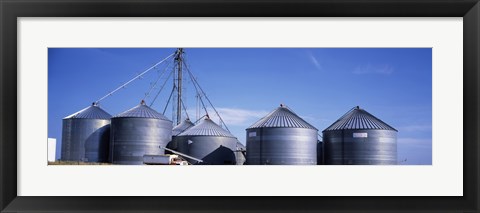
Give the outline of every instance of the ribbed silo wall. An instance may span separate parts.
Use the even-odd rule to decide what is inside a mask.
[[[176,150],[181,153],[186,154],[190,153],[189,152],[189,147],[188,140],[189,140],[187,136],[174,136],[172,140],[176,146]]]
[[[176,139],[176,136],[172,136],[172,140],[171,141],[167,143],[166,147],[170,149],[178,151],[178,143]],[[167,150],[166,153],[169,153]]]
[[[188,120],[184,120],[184,121],[172,129],[172,141],[167,144],[167,148],[169,148],[183,153],[187,153],[188,152],[188,148],[189,147],[185,148],[185,143],[179,145],[179,141],[181,144],[182,140],[181,142],[178,138],[177,140],[177,135],[194,126],[194,124]],[[186,144],[187,146],[189,145],[187,144]]]
[[[246,164],[251,165],[317,165],[317,135],[318,131],[313,129],[299,128],[255,128],[253,129],[247,129],[247,143]]]
[[[393,165],[397,164],[397,132],[390,130],[337,130],[333,131],[327,131],[323,132],[325,160],[325,164],[332,165]]]
[[[164,120],[151,118],[119,117],[114,117],[111,124],[110,149],[110,160],[113,164],[136,165],[143,164],[143,155],[164,155],[164,149],[160,149],[159,146],[165,147],[172,138],[172,122]]]
[[[322,165],[324,164],[323,159],[324,154],[323,153],[323,142],[318,142],[317,145],[317,165]]]
[[[236,161],[236,165],[244,165],[246,161],[246,157],[242,152],[238,151],[235,152]]]
[[[97,162],[106,162],[108,159],[109,133],[109,128],[110,120],[99,119],[70,118],[72,119],[63,119],[61,159],[64,161],[74,161]]]

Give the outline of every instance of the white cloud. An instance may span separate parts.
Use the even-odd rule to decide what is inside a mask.
[[[267,115],[270,112],[264,111],[257,111],[241,109],[231,108],[219,108],[217,109],[220,115],[225,122],[230,125],[250,125],[257,120]]]
[[[225,123],[229,126],[249,126],[261,118],[265,116],[270,112],[264,111],[252,110],[236,108],[216,108],[221,117]],[[219,119],[215,112],[212,108],[207,108],[210,118],[217,123],[219,123]],[[195,109],[189,109],[188,112],[191,117],[196,115]],[[200,112],[200,117],[205,114],[205,110],[202,109]]]
[[[373,65],[369,63],[365,65],[361,65],[357,66],[353,72],[355,74],[377,74],[388,75],[393,73],[394,72],[394,68],[391,65],[387,64],[377,64]]]
[[[316,57],[315,57],[311,51],[307,51],[307,55],[310,60],[315,67],[318,69],[316,70],[322,70],[322,67],[320,63]]]

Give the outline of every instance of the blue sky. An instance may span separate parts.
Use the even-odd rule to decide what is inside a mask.
[[[432,52],[430,48],[185,48],[186,61],[201,86],[231,131],[245,145],[245,129],[262,117],[283,103],[307,121],[319,129],[319,133],[353,107],[358,105],[398,130],[398,158],[401,164],[432,164]],[[48,48],[48,137],[56,138],[59,145],[61,138],[62,118],[82,109],[174,52],[173,48]],[[139,104],[168,63],[162,63],[158,67],[114,94],[100,102],[100,106],[114,116]],[[185,79],[184,84],[184,101],[187,106],[189,115],[192,120],[196,119],[196,105],[195,90],[190,79]],[[168,80],[165,86],[152,106],[156,111],[163,112],[172,88],[172,80]],[[146,100],[149,106],[168,75],[163,75]],[[170,103],[165,112],[166,117],[172,118],[172,107]],[[213,116],[214,112],[210,110],[209,113],[218,124],[218,119]],[[57,146],[57,157],[61,150]]]

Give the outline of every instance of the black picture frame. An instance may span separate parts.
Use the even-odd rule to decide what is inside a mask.
[[[479,110],[480,8],[479,0],[254,0],[146,0],[140,1],[132,0],[104,1],[80,0],[0,0],[1,27],[0,62],[1,67],[0,78],[1,83],[0,90],[0,143],[1,156],[0,161],[0,204],[1,212],[123,212],[269,212],[273,211],[286,212],[414,212],[479,212],[479,133]],[[46,197],[33,197],[17,196],[17,41],[17,17],[195,17],[203,17],[463,17],[464,109],[463,170],[464,196],[458,197],[235,197]]]

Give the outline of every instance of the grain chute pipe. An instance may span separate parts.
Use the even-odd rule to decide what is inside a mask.
[[[201,163],[204,161],[202,160],[188,155],[175,151],[165,147],[159,146],[160,149],[163,149],[169,151],[173,153],[181,156],[184,157],[191,159],[192,159]]]

